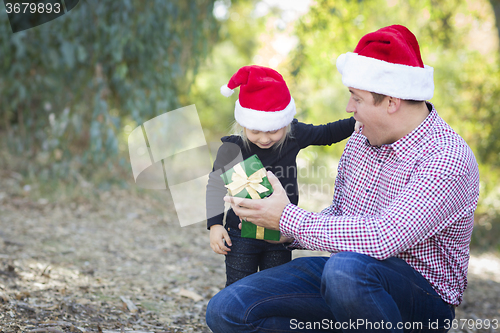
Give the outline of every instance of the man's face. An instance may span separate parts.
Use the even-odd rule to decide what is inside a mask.
[[[362,134],[367,137],[371,145],[375,146],[379,146],[386,143],[385,139],[387,135],[386,129],[388,125],[387,120],[387,97],[378,105],[374,105],[373,95],[370,92],[353,88],[349,88],[351,95],[346,108],[347,113],[352,113],[355,119],[363,124],[362,129]]]

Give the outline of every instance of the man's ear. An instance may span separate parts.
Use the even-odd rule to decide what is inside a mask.
[[[388,97],[388,102],[387,111],[389,114],[393,114],[394,113],[400,108],[402,99],[389,96]]]

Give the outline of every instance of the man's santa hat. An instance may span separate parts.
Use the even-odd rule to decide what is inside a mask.
[[[423,64],[417,40],[413,33],[403,26],[399,25],[392,25],[365,35],[359,42],[353,53],[349,52],[338,57],[336,64],[338,70],[342,76],[342,81],[345,86],[407,100],[416,100],[421,101],[431,99],[434,91],[433,68]]]
[[[232,95],[236,87],[240,86],[239,98],[235,104],[235,120],[242,126],[249,129],[267,132],[277,130],[286,126],[291,123],[296,112],[294,100],[291,96],[283,77],[276,71],[270,68],[254,65],[240,68],[231,78],[228,84],[221,87],[221,92],[224,96],[228,97]]]

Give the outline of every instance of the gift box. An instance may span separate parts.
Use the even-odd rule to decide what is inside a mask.
[[[272,187],[267,177],[266,171],[257,155],[252,155],[251,157],[237,164],[231,169],[221,175],[230,196],[254,199],[261,199],[267,197],[273,192]],[[241,236],[247,238],[270,240],[278,241],[280,238],[280,232],[276,230],[272,230],[257,226],[250,222],[242,220]]]

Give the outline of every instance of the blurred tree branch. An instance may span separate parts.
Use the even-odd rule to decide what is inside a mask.
[[[500,41],[500,0],[489,0],[493,8],[493,9],[495,16],[496,24],[499,40]],[[500,42],[499,43],[499,49],[500,47]],[[500,53],[500,50],[499,51]]]
[[[24,167],[34,168],[38,161],[41,168],[59,176],[69,176],[72,171],[86,169],[87,173],[92,173],[95,166],[114,161],[119,149],[119,139],[126,121],[136,126],[157,115],[185,105],[189,89],[199,66],[217,40],[219,26],[213,15],[214,0],[185,0],[111,1],[82,1],[67,14],[43,25],[13,34],[7,21],[7,15],[0,16],[0,53],[2,57],[0,64],[0,111],[5,112],[0,127],[1,140],[8,143],[11,152],[29,158],[32,162]],[[40,169],[30,171],[39,176]]]

